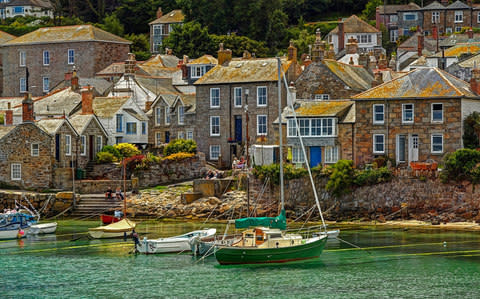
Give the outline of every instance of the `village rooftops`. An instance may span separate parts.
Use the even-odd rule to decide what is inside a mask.
[[[40,28],[30,33],[28,33],[5,43],[4,46],[11,46],[37,44],[66,43],[94,41],[127,44],[131,44],[131,42],[127,40],[91,25],[73,25],[75,26],[70,26],[48,27]]]
[[[3,31],[0,31],[0,45],[5,43],[16,38],[16,36],[14,36]]]
[[[200,57],[188,62],[187,65],[192,65],[207,64],[211,64],[215,65],[218,64],[218,60],[216,58],[211,55],[204,55]]]
[[[93,108],[94,112],[98,117],[103,118],[112,118],[130,98],[130,96],[123,96],[121,97],[98,97],[94,98],[93,104]]]
[[[459,66],[463,68],[472,68],[480,66],[480,53],[479,53],[463,61],[458,63]]]
[[[194,85],[219,84],[241,83],[254,82],[261,82],[278,81],[278,67],[276,58],[263,58],[247,59],[235,58],[225,65],[217,65],[210,70],[194,83]],[[289,68],[292,62],[282,58],[282,66],[283,72],[286,72]]]
[[[0,126],[0,139],[1,139],[10,133],[16,126],[12,125],[8,125],[10,126]]]
[[[476,33],[473,33],[473,38],[470,38],[467,33],[462,34],[458,33],[454,34],[452,34],[449,36],[439,41],[439,46],[442,47],[450,47],[454,46],[458,44],[470,43],[472,42],[479,43],[480,41],[480,34]]]
[[[341,123],[355,123],[355,102],[350,100],[321,100],[317,101],[296,99],[294,105],[296,117],[300,118],[319,117],[337,117]],[[287,105],[282,112],[282,123],[286,124],[286,119],[294,117],[291,107]],[[277,117],[273,124],[278,124],[278,119]]]
[[[387,5],[385,6],[381,5],[377,8],[380,14],[395,14],[399,11],[412,10],[417,10],[421,8],[417,4],[410,2],[409,4],[399,5]]]
[[[370,100],[374,99],[385,100],[390,100],[424,98],[460,98],[465,97],[478,99],[479,97],[470,89],[470,84],[457,78],[450,74],[437,68],[420,68],[409,72],[404,75],[382,84],[352,97],[353,100]]]
[[[329,69],[331,71],[341,80],[349,87],[356,90],[365,90],[371,87],[373,77],[364,67],[347,64],[333,60],[328,59],[324,59],[323,62]]]
[[[0,8],[4,8],[8,6],[10,7],[15,6],[29,6],[38,7],[46,9],[53,9],[51,2],[52,1],[44,0],[14,0],[10,1],[4,1],[4,2],[0,4]]]
[[[68,119],[70,123],[79,135],[83,135],[91,121],[93,121],[97,122],[98,126],[102,129],[105,135],[108,136],[108,134],[103,126],[96,116],[93,114],[77,114],[72,117]]]
[[[149,68],[153,67],[158,68],[172,68],[176,69],[180,60],[181,59],[173,55],[163,54],[157,54],[146,61],[142,63],[142,67],[146,67]]]
[[[180,23],[184,21],[184,16],[182,12],[182,10],[173,10],[170,12],[165,14],[153,21],[149,23],[149,25],[158,24],[159,24]]]
[[[434,55],[434,57],[442,57],[443,55],[446,57],[459,57],[464,54],[475,54],[479,52],[480,52],[480,43],[466,43],[464,44],[458,44],[454,46],[444,50],[444,53],[440,52]]]
[[[344,26],[344,33],[376,33],[381,32],[366,22],[365,22],[355,15],[353,15],[348,18],[343,20]],[[330,33],[331,34],[338,34],[339,29],[337,25]]]
[[[57,90],[50,93],[42,97],[36,98],[34,101],[34,108],[36,116],[42,116],[61,115],[65,113],[67,115],[71,115],[74,111],[80,107],[81,103],[81,95],[68,87],[66,88]],[[21,105],[15,106],[14,115],[22,115],[22,109]]]
[[[45,119],[42,119],[36,122],[36,125],[50,135],[53,136],[57,133],[61,126],[65,123],[76,133],[77,133],[69,121],[64,118],[55,118],[47,119],[49,118]]]

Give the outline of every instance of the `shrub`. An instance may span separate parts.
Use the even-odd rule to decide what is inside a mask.
[[[271,165],[255,166],[252,173],[261,180],[265,180],[266,178],[270,177],[272,183],[278,185],[280,182],[280,164],[269,164]],[[307,169],[301,168],[296,168],[290,164],[285,164],[284,167],[284,179],[287,180],[299,178],[308,175]]]
[[[121,154],[118,149],[117,150],[114,146],[108,145],[107,145],[102,148],[101,152],[106,152],[110,153],[114,156],[117,161],[121,160],[122,158]]]
[[[128,158],[133,156],[140,155],[141,153],[135,145],[127,143],[120,143],[113,146],[113,147],[118,150],[122,158],[123,157]]]
[[[449,154],[445,158],[444,162],[445,166],[442,172],[441,177],[443,181],[454,180],[466,180],[475,181],[477,177],[478,168],[480,164],[480,151],[472,149],[461,149]]]
[[[372,185],[380,183],[387,182],[391,180],[393,176],[392,172],[387,168],[385,167],[380,167],[382,168],[368,170],[358,171],[355,176],[354,183],[355,185],[360,186]]]
[[[184,153],[196,153],[197,146],[195,142],[196,141],[191,140],[178,139],[171,141],[164,149],[164,155],[167,156],[177,153],[183,152]]]
[[[115,161],[116,160],[115,156],[111,153],[110,152],[106,152],[100,151],[102,152],[98,152],[96,156],[96,162],[100,164],[109,163],[111,163]]]
[[[164,160],[177,161],[193,157],[196,155],[192,153],[187,153],[181,152],[179,153],[175,153],[170,155],[163,158]]]
[[[152,153],[148,152],[145,158],[145,160],[149,163],[159,163],[161,160],[161,158],[157,156]]]
[[[340,160],[332,166],[333,171],[328,180],[326,187],[327,190],[332,192],[334,195],[339,196],[351,192],[351,189],[354,178],[353,162],[350,160]]]

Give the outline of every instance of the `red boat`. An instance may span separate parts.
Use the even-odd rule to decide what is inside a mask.
[[[121,220],[121,218],[110,215],[107,215],[103,214],[101,215],[100,216],[101,220],[103,223],[104,224],[109,224],[117,222]]]

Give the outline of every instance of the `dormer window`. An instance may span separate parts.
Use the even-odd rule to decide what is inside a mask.
[[[206,70],[206,66],[191,66],[191,77],[194,78],[199,78],[201,77],[205,74]]]

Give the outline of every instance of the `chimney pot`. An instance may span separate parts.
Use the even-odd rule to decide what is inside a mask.
[[[342,51],[344,49],[345,45],[345,39],[344,28],[344,24],[342,20],[338,25],[338,52]]]
[[[232,52],[230,49],[226,49],[225,51],[223,43],[220,43],[219,45],[218,58],[218,65],[225,65],[229,63],[231,61],[232,57]]]
[[[424,36],[422,32],[420,31],[418,36],[417,37],[417,54],[420,58],[423,54],[424,42]]]
[[[34,121],[34,106],[32,98],[30,93],[26,92],[25,95],[24,99],[22,102],[22,122],[25,123],[33,123]]]
[[[478,95],[480,95],[480,69],[476,68],[472,69],[472,77],[470,81],[470,87],[473,92]]]
[[[9,110],[6,111],[5,114],[4,124],[7,126],[9,126],[13,125],[13,111],[9,109]]]
[[[89,86],[86,87],[81,90],[82,100],[82,114],[92,114],[94,113],[93,108],[93,100],[94,98],[93,93],[93,89]]]
[[[153,103],[153,101],[146,101],[145,104],[145,112],[149,111],[150,110]]]
[[[297,48],[294,46],[293,41],[292,39],[288,48],[288,60],[290,61],[297,62]]]
[[[163,16],[162,8],[160,6],[157,10],[156,15],[157,19]]]

